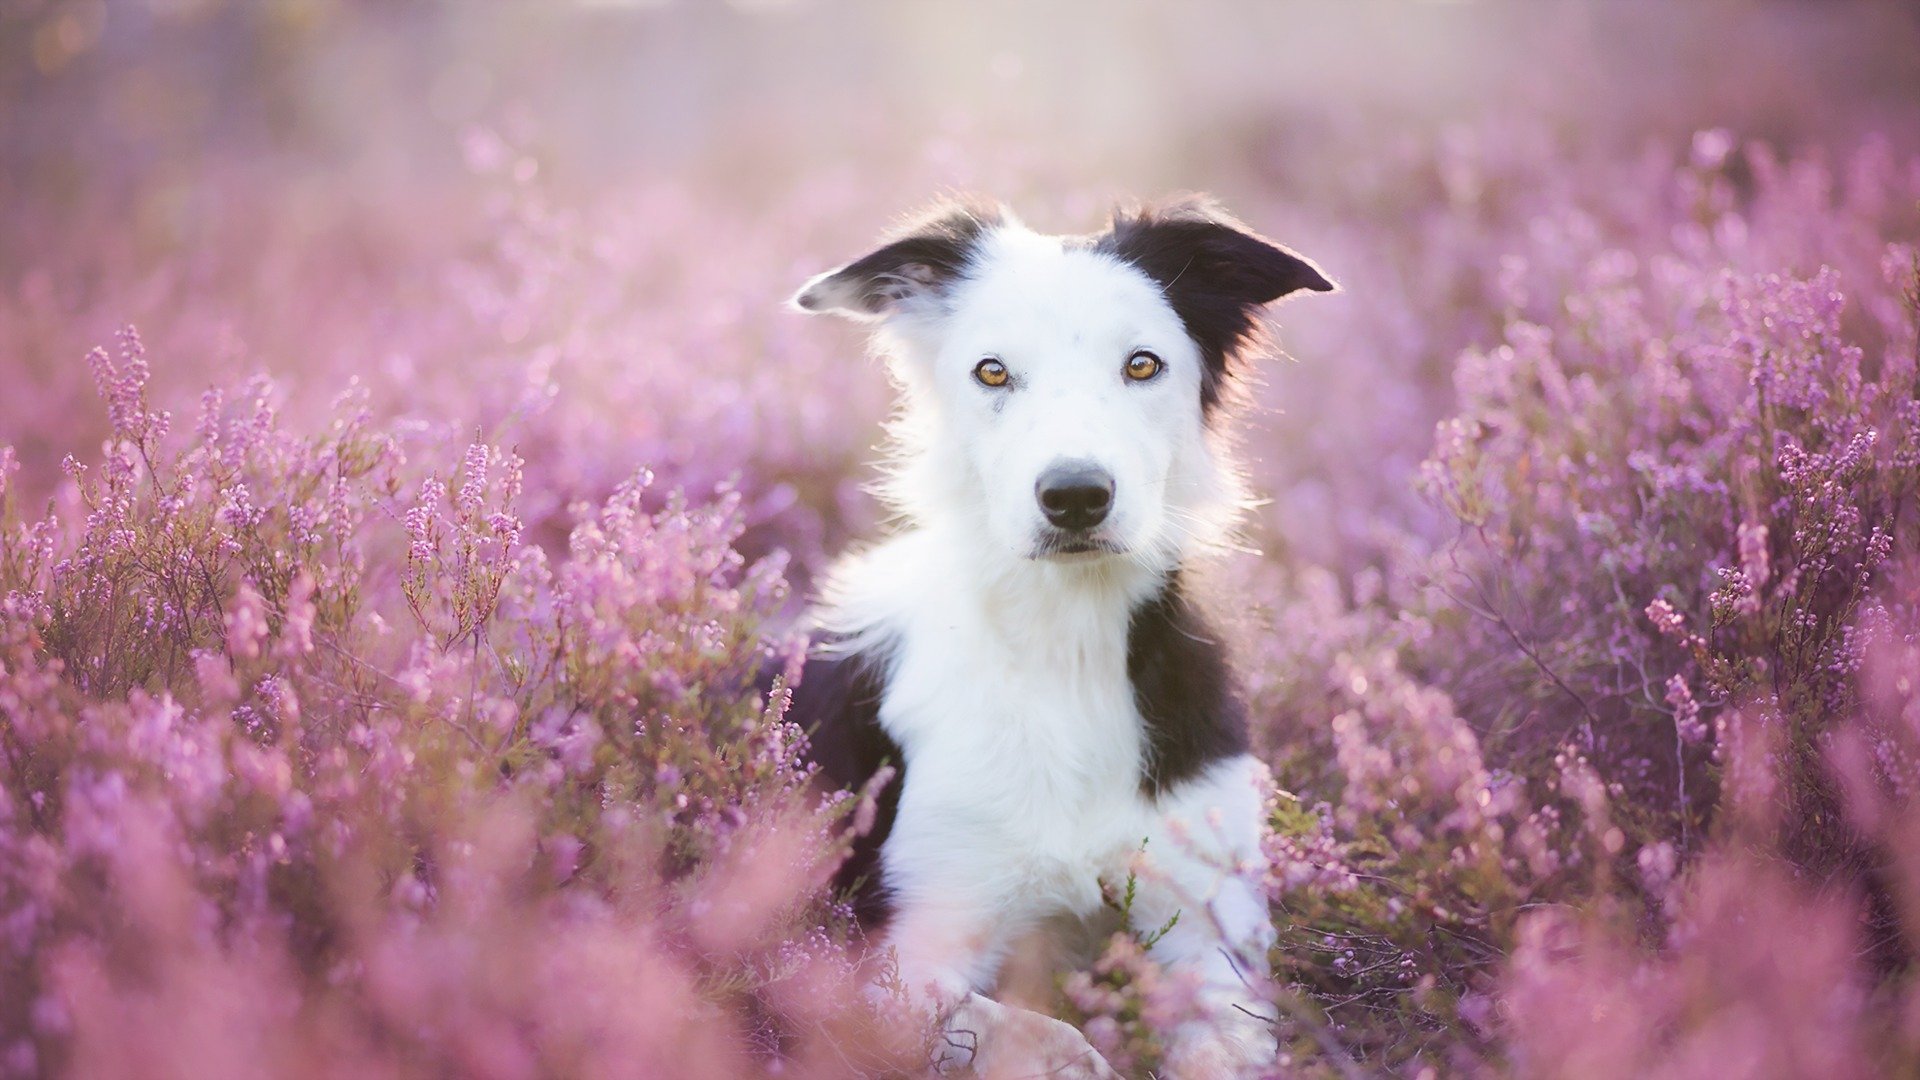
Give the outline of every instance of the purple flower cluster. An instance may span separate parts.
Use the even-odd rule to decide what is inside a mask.
[[[516,512],[523,466],[514,454],[475,443],[457,464],[457,489],[412,466],[351,397],[320,436],[297,435],[279,422],[272,384],[252,382],[234,400],[211,393],[193,439],[175,443],[148,400],[146,355],[130,330],[117,353],[89,359],[112,416],[102,467],[73,467],[50,515],[28,522],[8,499],[0,641],[0,998],[1,1066],[11,1075],[145,1071],[336,1073],[342,1069],[727,1075],[749,1067],[757,1039],[799,1063],[863,1054],[879,1066],[917,1048],[917,1034],[893,1035],[865,1004],[843,948],[848,919],[824,891],[852,802],[816,800],[798,756],[803,737],[762,704],[754,680],[794,650],[765,626],[786,597],[777,559],[748,564],[735,550],[743,528],[737,493],[648,509],[646,476],[620,486],[603,505],[581,505],[564,552],[528,545]]]

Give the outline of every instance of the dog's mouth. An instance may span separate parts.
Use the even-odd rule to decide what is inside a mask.
[[[1038,560],[1069,559],[1075,560],[1106,555],[1124,554],[1126,549],[1111,539],[1091,533],[1063,530],[1048,530],[1039,537],[1029,557]]]

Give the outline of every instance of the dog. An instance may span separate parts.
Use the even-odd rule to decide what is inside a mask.
[[[1267,771],[1250,753],[1246,717],[1221,640],[1193,588],[1199,569],[1226,546],[1247,499],[1221,434],[1238,377],[1257,353],[1265,305],[1299,291],[1330,292],[1335,286],[1311,261],[1252,232],[1203,197],[1116,211],[1103,233],[1065,237],[1035,233],[996,203],[947,201],[892,234],[874,251],[808,281],[791,302],[804,312],[843,316],[869,325],[899,392],[892,463],[879,491],[900,522],[889,539],[845,557],[827,573],[812,617],[813,645],[796,682],[789,717],[810,733],[810,753],[829,783],[857,788],[890,767],[872,828],[840,871],[869,940],[882,944],[909,996],[941,1018],[946,1035],[936,1065],[966,1065],[985,1075],[1111,1076],[1111,1068],[1072,1026],[992,997],[1016,953],[1073,928],[1096,925],[1112,891],[1131,877],[1138,890],[1128,915],[1138,927],[1166,927],[1149,951],[1174,977],[1194,980],[1205,1017],[1172,1033],[1168,1055],[1175,1076],[1232,1076],[1275,1060],[1274,1007],[1263,986],[1275,933],[1260,888]]]

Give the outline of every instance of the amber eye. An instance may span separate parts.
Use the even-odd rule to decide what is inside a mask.
[[[1125,373],[1131,381],[1147,381],[1158,375],[1164,368],[1164,363],[1153,353],[1144,350],[1133,353],[1125,367]]]
[[[1004,387],[1010,381],[1010,373],[1004,364],[996,359],[988,358],[980,361],[973,370],[973,376],[982,385],[992,388]]]

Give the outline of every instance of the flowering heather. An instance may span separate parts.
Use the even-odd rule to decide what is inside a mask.
[[[132,330],[89,359],[113,426],[99,466],[68,465],[70,511],[25,524],[10,502],[5,567],[3,783],[5,1068],[20,1075],[60,1066],[91,1075],[165,1062],[178,1071],[334,1071],[353,1063],[406,1071],[619,1071],[645,1063],[674,1074],[728,1073],[775,1030],[800,1063],[815,1032],[859,1021],[830,898],[820,892],[842,834],[841,806],[804,799],[799,735],[762,707],[751,680],[786,645],[761,629],[784,595],[777,564],[738,557],[738,496],[643,510],[644,474],[579,515],[564,556],[523,544],[515,509],[520,465],[510,453],[475,444],[447,474],[410,469],[350,396],[321,436],[297,436],[280,426],[267,381],[207,397],[193,438],[169,443],[169,417],[148,404],[146,352]],[[741,1018],[739,1027],[695,1022],[706,1009]],[[620,1028],[629,1008],[663,1022]]]
[[[886,1076],[917,1069],[929,1032],[873,978],[832,871],[874,814],[873,793],[820,791],[774,676],[803,654],[796,615],[825,559],[885,526],[867,493],[889,390],[848,336],[779,313],[803,273],[944,186],[1003,195],[1049,230],[1090,226],[1114,182],[1054,147],[905,136],[880,120],[855,165],[802,163],[775,179],[666,172],[595,186],[523,110],[436,138],[452,165],[328,219],[299,170],[216,153],[188,185],[146,173],[55,169],[59,197],[0,205],[0,1078],[51,1075]],[[1237,437],[1257,493],[1244,552],[1220,572],[1261,755],[1274,771],[1267,891],[1280,937],[1270,967],[1287,1076],[1733,1077],[1913,1075],[1920,1057],[1920,168],[1907,111],[1756,111],[1723,127],[1604,119],[1583,99],[1457,124],[1375,117],[1317,127],[1249,107],[1226,148],[1195,137],[1192,168],[1245,219],[1320,256],[1345,289],[1313,310],[1282,308],[1276,339],[1295,360],[1268,365]],[[1153,1076],[1193,994],[1152,964],[1124,882],[1107,883],[1120,925],[1091,967],[1028,986],[1131,1076]],[[0,105],[20,99],[10,67],[68,45],[13,32],[39,16],[0,14]],[[49,143],[0,139],[0,178],[10,179]],[[211,225],[155,240],[207,203]]]

